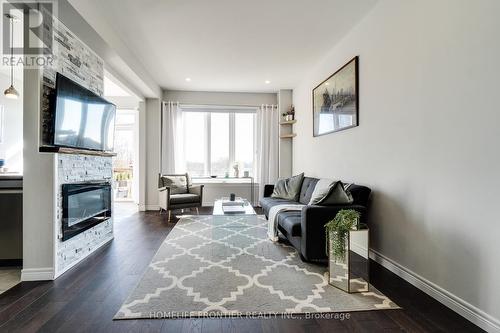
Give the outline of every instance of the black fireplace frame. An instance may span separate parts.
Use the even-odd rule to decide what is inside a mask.
[[[111,197],[112,191],[110,182],[100,181],[98,182],[93,182],[71,183],[62,185],[62,241],[65,241],[111,218],[112,214],[112,199]],[[68,199],[70,195],[104,188],[107,192],[109,203],[109,208],[105,211],[100,213],[74,225],[70,226],[68,225],[69,215]]]

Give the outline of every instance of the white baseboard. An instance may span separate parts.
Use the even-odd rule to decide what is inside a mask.
[[[22,269],[21,272],[21,281],[39,281],[54,280],[55,278],[54,269],[51,267],[46,267],[42,268],[34,268]]]
[[[355,243],[351,243],[351,250],[355,253],[366,259],[367,254],[368,250],[367,248],[359,245]]]
[[[481,328],[489,332],[500,333],[500,320],[495,318],[455,295],[449,292],[398,263],[376,251],[371,249],[370,252],[370,258],[384,267],[427,294],[449,308],[462,316]]]
[[[97,246],[93,251],[78,259],[60,271],[56,271],[54,275],[54,279],[58,278],[59,277],[66,272],[75,266],[89,256],[99,249],[103,246],[107,244],[114,239],[114,236],[110,236],[112,237],[106,239]]]

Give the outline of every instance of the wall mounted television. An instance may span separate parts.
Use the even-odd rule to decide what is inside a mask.
[[[111,152],[113,151],[115,123],[116,106],[94,93],[61,74],[57,72],[55,95],[55,100],[53,104],[54,120],[53,146]]]

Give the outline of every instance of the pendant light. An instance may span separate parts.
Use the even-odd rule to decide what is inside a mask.
[[[5,15],[9,20],[10,18],[11,30],[11,38],[10,42],[11,54],[11,69],[10,73],[11,83],[9,87],[4,91],[5,98],[16,99],[20,96],[19,95],[18,91],[14,88],[13,83],[13,66],[12,62],[13,56],[13,34],[14,36],[13,29],[13,23],[16,18],[13,15],[9,14],[5,14]]]

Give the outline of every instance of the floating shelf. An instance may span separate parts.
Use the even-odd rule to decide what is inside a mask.
[[[116,153],[112,152],[97,151],[81,149],[63,147],[47,146],[40,146],[39,148],[39,152],[55,153],[72,154],[81,154],[86,155],[101,156],[112,157],[117,155]]]
[[[292,138],[296,136],[296,134],[294,133],[290,134],[286,134],[280,135],[280,138]]]
[[[280,125],[291,125],[297,122],[297,120],[292,120],[290,121],[282,121],[281,120]]]

